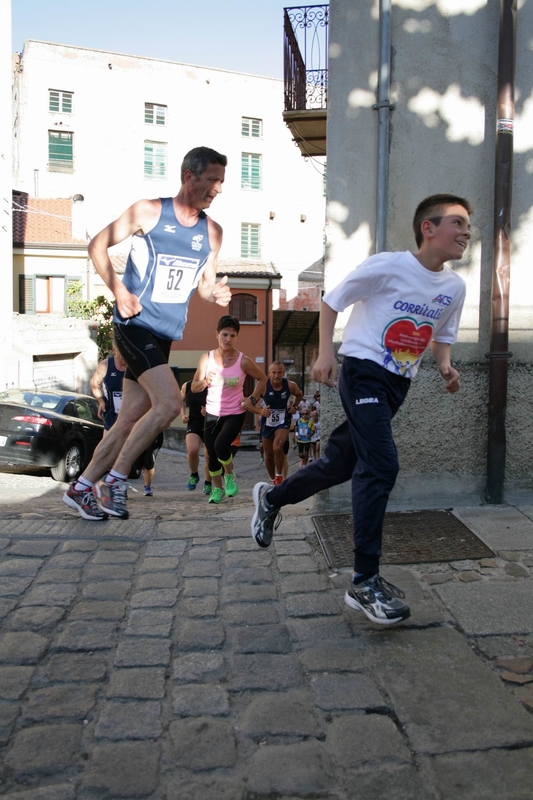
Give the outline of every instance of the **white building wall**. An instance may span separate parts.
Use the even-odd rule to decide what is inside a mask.
[[[12,136],[10,111],[12,106],[12,70],[10,37],[11,29],[11,0],[0,0],[0,106],[2,110],[0,117],[0,274],[2,289],[0,296],[0,390],[13,384],[14,365],[11,356],[13,333],[12,321],[13,317],[12,296],[13,277],[12,272],[12,227],[11,194]]]
[[[19,80],[19,111],[16,130],[17,169],[14,187],[32,195],[35,191],[35,170],[38,170],[38,193],[43,197],[84,196],[83,210],[88,232],[93,235],[132,203],[142,197],[173,196],[179,190],[181,161],[187,150],[203,144],[228,155],[228,166],[223,193],[214,203],[210,213],[225,229],[221,259],[240,258],[241,221],[261,224],[261,259],[274,264],[293,287],[296,274],[322,256],[325,203],[321,161],[311,162],[302,158],[282,120],[283,84],[280,80],[139,57],[33,41],[25,43]],[[48,171],[48,130],[65,130],[74,132],[74,173],[66,174]],[[168,178],[163,181],[144,179],[144,140],[168,142]],[[262,190],[256,191],[240,189],[242,151],[262,154]],[[51,89],[74,92],[72,115],[49,113],[47,92]],[[144,102],[168,106],[166,126],[144,124]],[[263,139],[241,137],[241,117],[261,118],[263,125]]]
[[[462,376],[462,390],[452,397],[445,394],[431,356],[427,354],[406,402],[394,423],[402,470],[392,499],[400,504],[453,503],[455,498],[482,497],[486,480],[488,373],[491,289],[499,4],[481,0],[392,0],[392,99],[387,246],[389,250],[416,249],[410,223],[418,201],[431,194],[448,191],[467,197],[475,207],[471,246],[456,269],[467,281],[467,297],[459,337],[451,352]],[[328,111],[328,250],[326,288],[336,285],[348,271],[373,252],[376,218],[377,134],[376,90],[379,61],[379,3],[375,0],[331,0]],[[533,3],[521,2],[517,19],[516,106],[509,348],[513,353],[509,374],[506,477],[508,491],[533,491],[533,471],[529,454],[533,447],[533,375],[531,364],[533,337],[532,223],[533,219],[533,51],[531,47]],[[326,433],[343,415],[331,392],[324,391]],[[341,340],[343,316],[335,336]]]

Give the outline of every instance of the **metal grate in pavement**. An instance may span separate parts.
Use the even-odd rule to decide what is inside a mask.
[[[422,510],[424,511],[392,512],[386,514],[384,523],[381,564],[400,564],[434,562],[444,562],[491,557],[495,554],[471,531],[448,510]],[[353,515],[332,514],[327,516],[316,516],[312,518],[321,545],[329,565],[335,567],[353,566]]]

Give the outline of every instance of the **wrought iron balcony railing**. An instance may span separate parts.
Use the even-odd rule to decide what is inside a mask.
[[[314,5],[311,6],[284,8],[284,70],[285,92],[285,111],[315,110],[327,108],[327,92],[328,72],[327,68],[328,48],[328,27],[329,5]]]

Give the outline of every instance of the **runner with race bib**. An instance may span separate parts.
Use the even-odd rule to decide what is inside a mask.
[[[282,483],[284,475],[284,465],[288,449],[288,435],[291,422],[291,416],[288,411],[290,397],[294,395],[294,401],[296,405],[301,401],[303,395],[298,386],[286,378],[283,364],[279,361],[274,361],[270,366],[265,394],[263,398],[266,407],[262,410],[261,427],[261,434],[263,443],[266,467],[273,485],[278,485]]]

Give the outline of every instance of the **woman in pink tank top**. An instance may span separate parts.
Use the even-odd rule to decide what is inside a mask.
[[[237,318],[230,315],[225,315],[218,321],[216,334],[218,345],[216,349],[202,355],[191,386],[192,392],[200,392],[207,388],[207,394],[204,439],[209,458],[209,472],[212,478],[213,488],[208,503],[220,503],[225,494],[230,497],[239,493],[233,469],[231,445],[240,432],[244,422],[246,410],[260,414],[260,407],[256,408],[256,403],[266,390],[267,377],[254,361],[236,349],[235,345],[239,334],[240,324]],[[243,385],[247,374],[257,381],[254,391],[250,397],[245,399],[243,395]],[[224,487],[222,477],[224,471]]]

